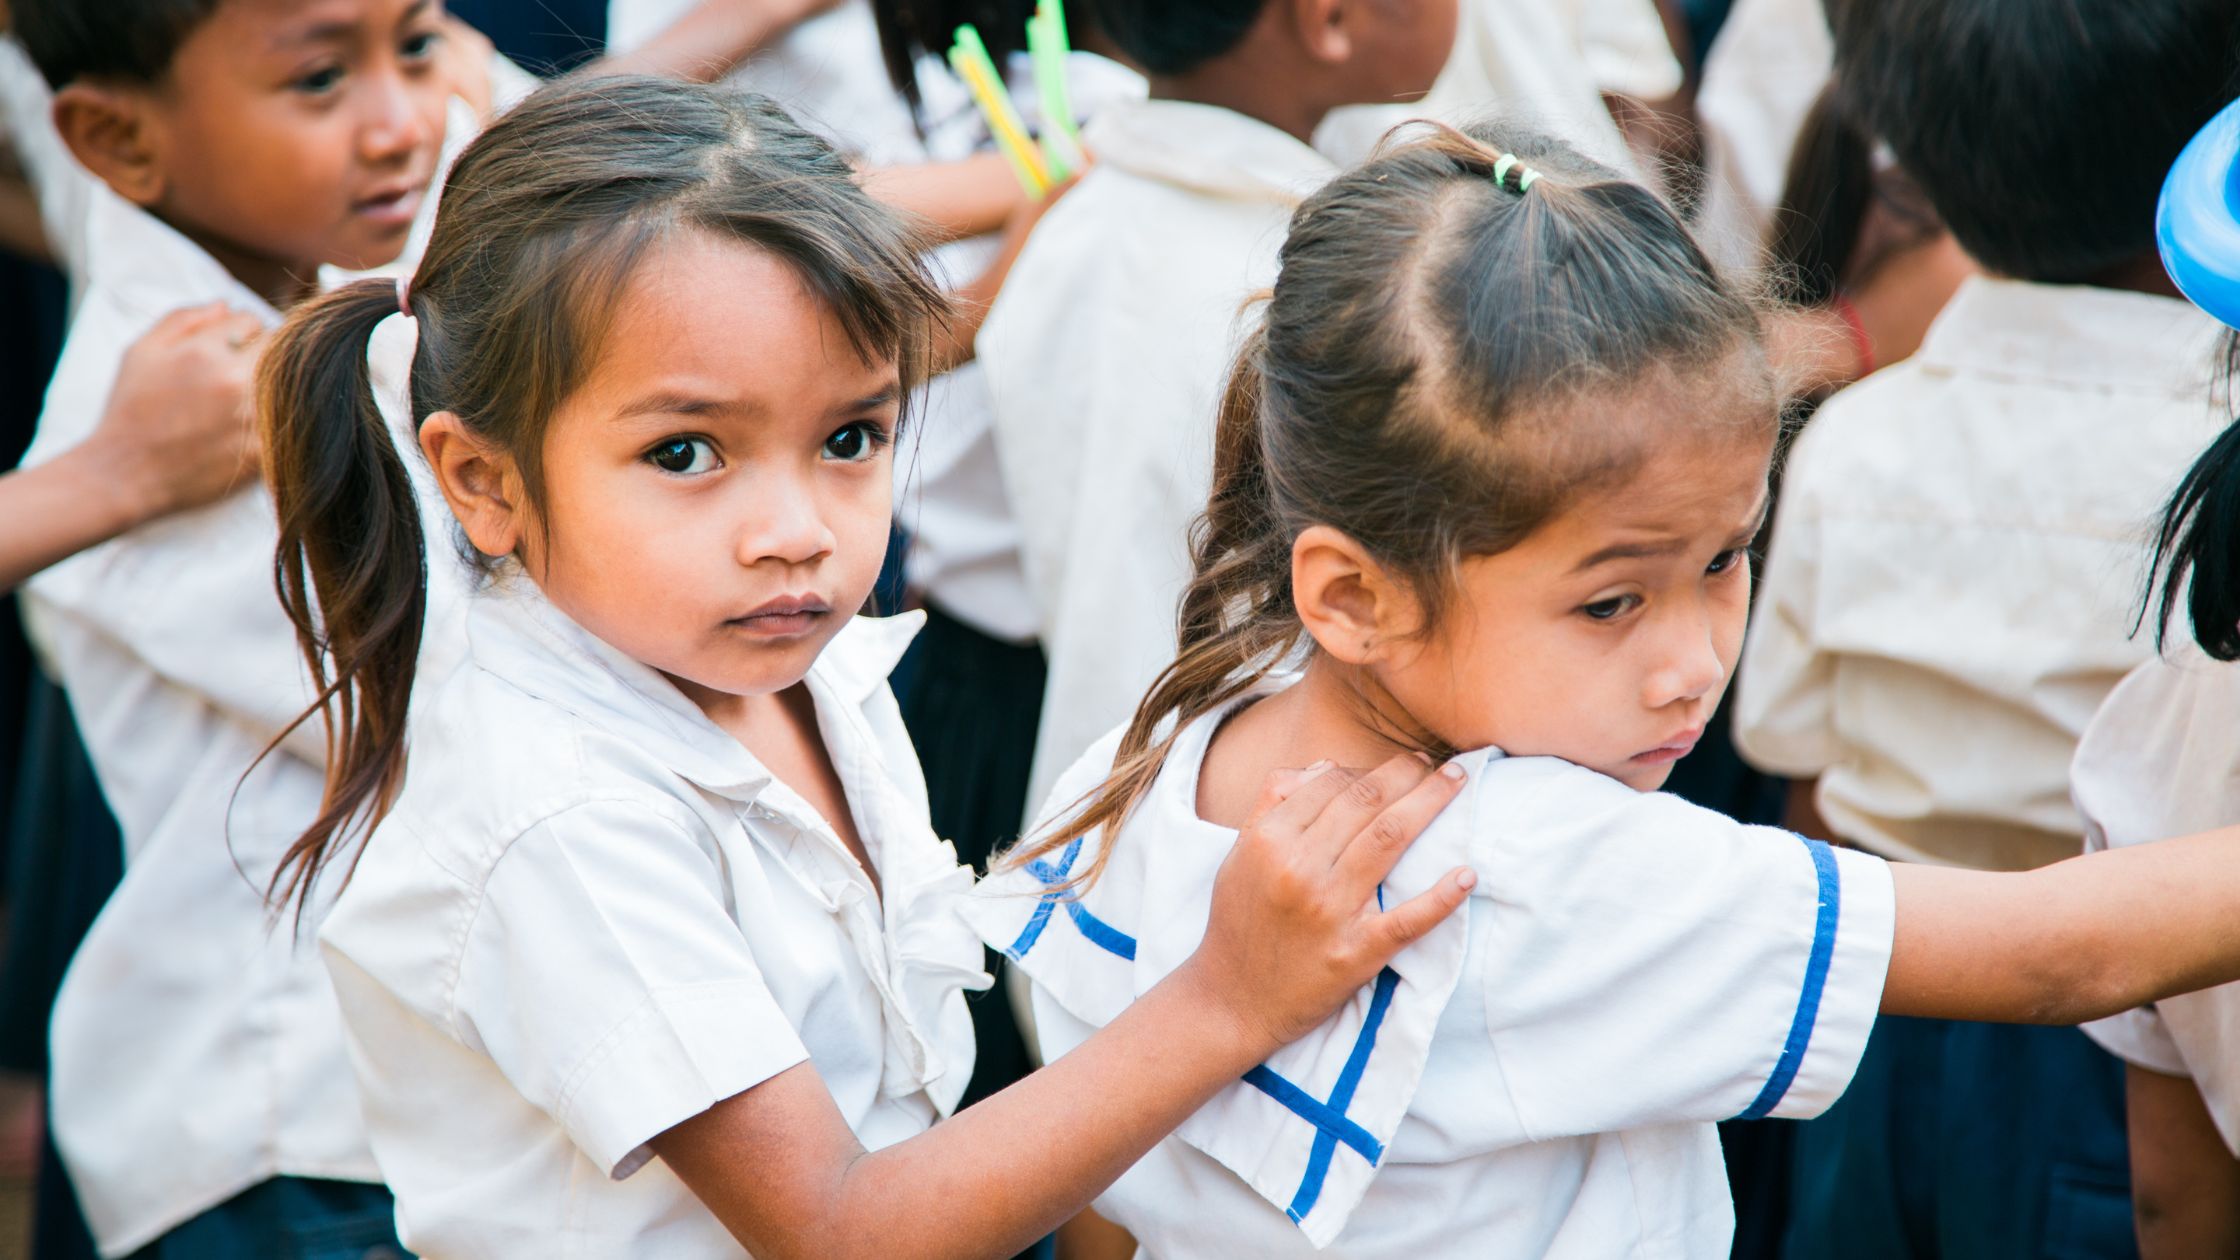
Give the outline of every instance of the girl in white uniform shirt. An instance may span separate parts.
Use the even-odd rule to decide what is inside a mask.
[[[857,188],[844,161],[764,100],[655,80],[616,78],[549,86],[481,136],[455,167],[426,257],[411,286],[351,285],[297,315],[269,350],[263,390],[285,594],[315,672],[332,680],[328,814],[295,848],[290,888],[342,886],[321,937],[349,1033],[369,1126],[409,1246],[431,1256],[866,1256],[908,1239],[921,1254],[1008,1256],[1067,1216],[1224,1082],[1327,1014],[1403,945],[1461,902],[1467,872],[1386,915],[1372,901],[1397,845],[1452,796],[1457,779],[1397,758],[1370,780],[1386,816],[1346,798],[1303,832],[1293,824],[1339,795],[1338,775],[1314,777],[1272,813],[1196,963],[1062,1071],[1039,1074],[941,1127],[973,1064],[962,990],[982,982],[980,945],[959,911],[971,876],[926,826],[923,788],[883,679],[915,625],[860,619],[889,530],[889,450],[942,304],[908,231]],[[489,581],[467,612],[468,663],[412,695],[426,544],[400,467],[369,408],[364,348],[402,302],[419,331],[410,392],[424,453]]]
[[[1733,1225],[1714,1120],[1815,1114],[1844,1090],[1877,1010],[2066,1022],[2240,973],[2240,831],[2011,876],[1902,866],[1726,818],[1654,792],[1717,705],[1740,644],[1779,411],[1753,308],[1722,283],[1670,209],[1651,193],[1557,147],[1442,132],[1398,147],[1312,196],[1295,216],[1264,327],[1245,348],[1223,408],[1216,480],[1181,621],[1183,649],[1130,724],[1076,765],[1054,795],[1053,818],[975,909],[984,934],[1031,975],[1041,1044],[1055,1062],[1166,975],[1200,938],[1213,876],[1268,766],[1461,749],[1473,784],[1399,864],[1381,897],[1402,898],[1461,861],[1483,873],[1479,897],[1394,962],[1339,1015],[1223,1091],[1096,1202],[1152,1255],[1724,1257]]]

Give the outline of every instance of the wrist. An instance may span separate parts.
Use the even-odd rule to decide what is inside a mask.
[[[52,462],[73,486],[73,494],[99,516],[111,533],[121,533],[168,513],[173,507],[170,484],[146,453],[117,442],[100,429]]]
[[[1214,965],[1204,961],[1202,951],[1190,957],[1157,987],[1167,990],[1178,1009],[1188,1017],[1187,1025],[1198,1033],[1204,1052],[1232,1068],[1231,1075],[1239,1075],[1260,1063],[1283,1045],[1257,1012],[1217,980]]]

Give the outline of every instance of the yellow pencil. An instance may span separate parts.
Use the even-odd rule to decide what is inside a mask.
[[[968,24],[957,29],[957,44],[949,51],[949,62],[969,89],[1000,148],[1030,195],[1039,196],[1047,191],[1052,181],[1037,144],[1031,139],[976,30]]]

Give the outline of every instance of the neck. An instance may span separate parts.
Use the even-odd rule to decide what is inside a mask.
[[[1406,733],[1411,726],[1377,685],[1359,671],[1318,654],[1311,657],[1300,682],[1247,708],[1216,734],[1199,787],[1199,812],[1207,820],[1234,827],[1246,819],[1266,776],[1277,769],[1305,767],[1323,760],[1364,772],[1420,745]]]
[[[1307,100],[1284,88],[1299,81],[1298,71],[1257,64],[1262,58],[1245,58],[1241,53],[1224,57],[1183,75],[1155,76],[1150,79],[1150,95],[1154,98],[1223,107],[1276,128],[1311,146],[1313,135],[1330,110],[1328,104]]]
[[[317,292],[319,266],[315,263],[283,261],[254,251],[223,238],[159,214],[160,218],[204,250],[240,282],[282,312]]]

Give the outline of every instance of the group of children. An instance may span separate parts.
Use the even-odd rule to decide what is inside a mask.
[[[135,493],[8,560],[44,663],[62,687],[125,843],[125,876],[77,952],[52,1015],[52,1131],[102,1256],[763,1256],[1725,1256],[1762,1234],[1788,1256],[2217,1254],[2240,1248],[2240,1094],[2231,1075],[2240,855],[2229,738],[2240,464],[2214,323],[2180,299],[2152,250],[2155,198],[2178,149],[2240,92],[2240,13],[2224,1],[1743,0],[1727,39],[1803,24],[1833,67],[1827,88],[1757,122],[1799,140],[1778,207],[1668,165],[1694,82],[1648,0],[1100,0],[1071,6],[1070,120],[1036,112],[1025,0],[616,3],[608,59],[539,87],[428,0],[13,0],[12,32],[53,93],[41,198],[73,282],[73,323],[24,472],[0,482],[0,522],[80,500],[111,451]],[[1080,124],[1087,173],[1028,192],[942,53],[970,21],[1039,129]],[[1780,1194],[1731,1176],[1718,1122],[1821,1117],[1780,1136]],[[1687,757],[1791,781],[1785,811],[1750,792],[1659,791]],[[250,358],[262,480],[245,486],[233,401]]]

